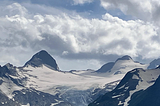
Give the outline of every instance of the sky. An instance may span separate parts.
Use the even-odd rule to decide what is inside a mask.
[[[10,63],[16,66],[23,66],[33,55],[41,50],[45,50],[53,56],[57,62],[61,70],[75,70],[92,69],[96,70],[100,68],[105,63],[114,61],[118,58],[127,55],[131,56],[133,59],[142,63],[148,63],[154,59],[159,58],[160,54],[160,28],[160,1],[158,0],[88,0],[0,0],[0,64],[5,65],[6,63]]]

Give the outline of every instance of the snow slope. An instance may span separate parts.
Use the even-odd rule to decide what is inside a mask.
[[[105,77],[100,74],[93,73],[93,71],[80,71],[72,73],[68,72],[58,71],[53,70],[49,68],[44,65],[41,67],[35,68],[31,66],[30,66],[23,68],[24,72],[24,75],[29,78],[27,82],[26,88],[27,87],[31,87],[41,91],[46,91],[54,86],[64,86],[71,87],[78,90],[85,90],[89,89],[93,87],[101,87],[105,86],[105,84],[116,81],[116,80],[120,79],[123,75]]]
[[[112,72],[98,73],[93,70],[72,71],[68,72],[58,71],[53,70],[44,65],[43,65],[40,67],[36,67],[36,68],[31,66],[25,67],[23,68],[25,77],[28,77],[27,83],[26,87],[31,88],[31,87],[37,90],[42,91],[46,93],[48,93],[52,95],[56,95],[56,94],[60,96],[60,98],[65,98],[65,100],[66,100],[77,106],[86,106],[91,102],[98,97],[98,96],[94,98],[89,96],[93,96],[93,91],[94,93],[96,89],[105,89],[103,93],[102,94],[112,90],[124,76],[127,72],[135,68],[140,67],[145,68],[148,66],[137,63],[132,60],[118,60],[114,65],[111,71]],[[108,87],[112,85],[109,85],[107,86],[105,85],[116,81],[118,81],[110,88]],[[122,72],[117,74],[114,73],[118,71]],[[88,100],[90,101],[85,101]]]
[[[117,86],[113,91],[107,93],[101,97],[100,97],[88,106],[101,106],[105,105],[120,106],[128,106],[133,95],[134,94],[137,92],[144,90],[145,90],[149,87],[153,85],[160,74],[160,69],[145,70],[140,68],[139,69],[135,69],[127,73],[123,79],[120,82]]]

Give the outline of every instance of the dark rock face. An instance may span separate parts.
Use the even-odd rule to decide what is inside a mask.
[[[4,95],[2,91],[0,91],[0,106],[22,106],[20,104],[15,101],[14,102],[11,98],[10,100],[5,94]]]
[[[145,90],[144,91],[142,90],[137,92],[133,94],[129,103],[130,105],[128,106],[160,106],[160,76],[159,76],[155,83],[151,86]]]
[[[14,65],[12,65],[8,63],[9,64],[7,64],[2,67],[0,67],[0,77],[5,77],[6,75],[7,74],[15,76],[17,72],[16,72],[14,67],[12,66]]]
[[[104,65],[98,70],[96,72],[104,73],[105,72],[110,72],[113,67],[115,63],[114,62],[110,62]]]
[[[136,85],[137,86],[139,81],[141,81],[141,78],[140,78],[138,72],[139,74],[139,70],[144,70],[142,69],[135,69],[131,71],[126,74],[125,77],[124,77],[113,91],[109,92],[104,95],[100,97],[92,103],[88,105],[91,106],[118,106],[118,105],[120,101],[122,102],[121,106],[123,106],[123,102],[125,102],[125,98],[126,100],[129,96],[129,91],[134,90],[136,89]],[[132,79],[133,75],[136,75],[139,79]]]
[[[25,77],[19,77],[21,76],[17,73],[16,68],[17,67],[15,67],[11,64],[7,63],[9,64],[7,64],[2,67],[0,67],[0,77],[2,78],[6,78],[10,80],[17,85],[20,86],[24,87],[25,83],[24,83],[27,78]],[[1,84],[4,82],[0,80],[0,84]]]
[[[46,52],[46,51],[43,50],[39,52],[34,55],[24,66],[25,67],[29,65],[33,66],[34,67],[39,67],[43,65],[43,64],[50,67],[51,68],[53,68],[55,70],[59,70],[58,66],[55,60],[51,55]]]
[[[158,68],[156,67],[160,65],[160,58],[158,59],[156,59],[151,62],[147,68],[148,69],[153,69]]]
[[[60,103],[65,105],[63,106],[72,106],[71,104],[67,102],[62,100],[62,99],[57,96],[59,95],[53,95],[39,91],[38,91],[34,89],[23,89],[20,91],[14,91],[13,94],[14,96],[15,94],[14,99],[15,100],[23,105],[31,104],[29,105],[32,106],[51,106],[51,104],[55,103],[60,104],[56,101],[60,101],[63,103]]]

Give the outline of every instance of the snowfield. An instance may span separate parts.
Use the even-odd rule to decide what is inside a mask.
[[[128,63],[128,61],[126,61],[122,64],[121,65],[122,61],[117,63],[116,66],[112,69],[111,73],[96,73],[96,72],[92,70],[86,71],[76,71],[72,72],[56,71],[49,68],[44,65],[41,67],[33,68],[35,67],[30,66],[23,68],[24,72],[23,72],[25,76],[29,78],[27,82],[26,88],[27,87],[32,87],[38,90],[42,91],[46,91],[54,86],[66,86],[71,87],[78,90],[85,90],[95,87],[93,88],[98,87],[102,88],[106,85],[105,84],[109,83],[122,79],[127,72],[135,68],[136,67],[141,67],[145,68],[146,67],[145,65],[141,65],[137,63],[133,64],[133,60],[131,63],[130,59]],[[119,70],[123,72],[122,74],[118,74],[114,75],[115,70]],[[121,68],[121,67],[126,66],[123,68]],[[124,64],[126,65],[123,65]]]
[[[107,75],[107,72],[104,76],[104,74],[98,74],[93,71],[80,71],[72,73],[70,72],[56,71],[49,68],[44,65],[41,67],[36,68],[29,66],[30,67],[25,67],[24,70],[25,70],[24,75],[28,77],[27,83],[26,87],[32,87],[38,90],[42,91],[46,91],[54,87],[55,86],[65,86],[69,87],[73,89],[82,90],[86,90],[92,88],[102,88],[106,85],[105,84],[116,81],[120,79],[124,76],[123,74],[111,76]],[[106,74],[106,78],[105,76]]]

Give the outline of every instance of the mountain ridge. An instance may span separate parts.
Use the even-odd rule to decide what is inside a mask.
[[[22,67],[16,67],[9,63],[1,67],[0,68],[0,90],[4,91],[4,94],[8,97],[14,100],[21,105],[42,106],[41,104],[48,106],[86,106],[90,103],[97,99],[98,97],[110,92],[113,92],[117,90],[125,95],[120,97],[126,99],[121,99],[123,104],[127,98],[130,98],[130,90],[135,90],[137,84],[141,84],[143,81],[141,80],[146,78],[142,75],[138,73],[145,73],[146,71],[141,68],[146,68],[146,66],[139,63],[133,61],[131,57],[126,55],[122,57],[117,59],[115,62],[107,63],[103,71],[105,72],[97,72],[94,70],[78,70],[80,71],[73,70],[68,72],[60,71],[55,59],[48,53],[44,50],[42,50],[37,53]],[[156,79],[152,79],[151,74],[147,83],[153,83]],[[110,93],[111,99],[113,96],[116,100],[118,92],[113,95]],[[121,80],[125,75],[129,76],[127,80]],[[133,70],[129,74],[125,74],[131,70]],[[127,92],[124,90],[128,87]],[[118,99],[115,103],[119,103]],[[130,87],[133,84],[134,82],[134,86]],[[121,90],[124,86],[126,87]],[[158,71],[156,75],[158,75]],[[129,81],[127,85],[126,83]]]
[[[159,78],[160,73],[160,69],[145,70],[141,68],[139,68],[132,70],[127,73],[116,87],[115,89],[110,92],[109,92],[104,95],[100,97],[90,104],[88,105],[91,106],[131,106],[136,106],[138,105],[133,105],[136,101],[134,97],[135,97],[134,95],[138,92],[144,92],[142,91],[150,88],[150,86],[154,86],[156,83],[154,82],[157,82],[156,79]],[[137,106],[142,106],[142,105],[144,101],[140,103],[142,104]],[[143,98],[143,95],[139,95],[142,96]],[[140,96],[139,99],[141,99]],[[159,79],[158,81],[160,82]],[[149,95],[148,98],[149,100]],[[146,105],[149,106],[151,105]],[[146,99],[145,97],[144,99]],[[159,96],[160,98],[160,95]]]

